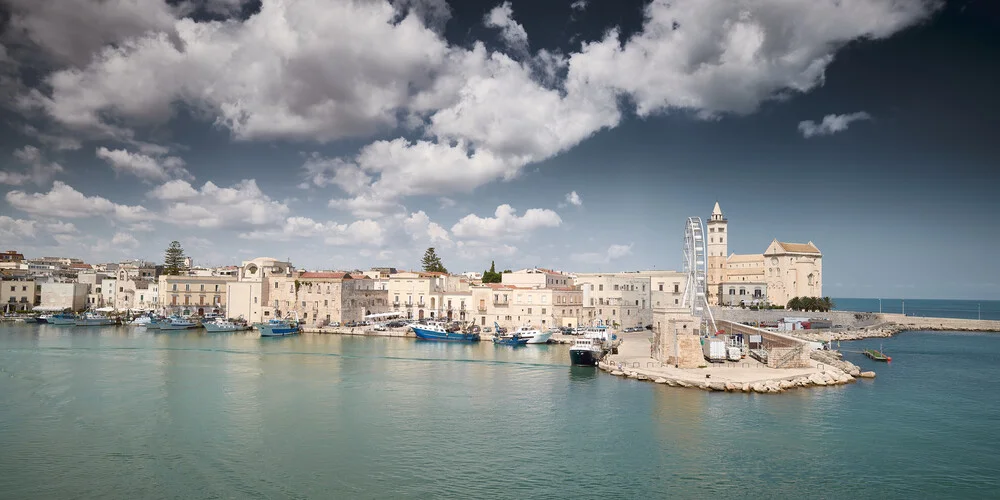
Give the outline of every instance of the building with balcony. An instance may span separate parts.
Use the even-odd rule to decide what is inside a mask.
[[[469,282],[465,277],[442,273],[414,272],[398,272],[389,277],[387,290],[391,311],[400,312],[405,317],[411,319],[432,318],[437,319],[467,320],[467,310],[472,301]],[[466,310],[461,309],[464,303]]]
[[[335,323],[343,324],[354,321],[362,321],[366,315],[389,312],[388,291],[377,289],[373,280],[362,274],[356,278],[349,273],[343,272],[297,272],[292,276],[272,277],[270,281],[274,286],[269,291],[269,302],[263,310],[264,317],[296,317],[310,326],[323,326]]]
[[[496,283],[471,286],[471,301],[475,311],[471,311],[470,318],[475,324],[484,327],[492,327],[494,322],[508,329],[524,326],[530,326],[541,329],[566,326],[575,327],[581,324],[583,312],[583,296],[580,289],[573,287],[525,287]]]
[[[5,313],[24,312],[32,310],[35,306],[40,304],[40,299],[35,281],[28,279],[22,279],[18,280],[3,280],[0,284],[0,302]]]
[[[194,315],[217,314],[226,314],[227,294],[227,285],[236,279],[232,277],[206,276],[187,276],[161,275],[158,282],[159,310],[166,314]]]

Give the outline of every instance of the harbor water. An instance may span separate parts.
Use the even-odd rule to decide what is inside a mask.
[[[412,339],[315,335],[260,339],[255,333],[207,334],[203,331],[151,333],[124,327],[77,328],[42,325],[0,325],[0,490],[5,498],[532,498],[985,498],[1000,492],[1000,402],[994,384],[1000,377],[1000,334],[908,332],[893,338],[842,343],[849,361],[878,372],[878,378],[844,386],[797,390],[778,395],[713,393],[617,378],[587,367],[570,367],[567,345],[500,347],[484,342],[473,344],[423,342]],[[874,363],[855,351],[880,345],[893,360],[891,364]]]
[[[904,313],[908,316],[950,318],[993,320],[1000,320],[1000,301],[992,300],[946,300],[942,299],[858,298],[832,298],[836,310],[866,312],[880,312],[898,314]]]

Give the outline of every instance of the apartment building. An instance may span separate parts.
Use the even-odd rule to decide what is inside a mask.
[[[167,314],[202,315],[209,313],[218,314],[226,314],[227,292],[227,284],[233,282],[235,278],[227,276],[185,276],[161,275],[158,282],[159,298],[159,309]]]
[[[30,311],[35,306],[40,304],[40,300],[37,286],[34,280],[22,279],[24,280],[3,280],[0,284],[0,302],[5,313]]]
[[[503,284],[483,284],[471,287],[472,304],[476,307],[470,318],[477,324],[484,327],[492,327],[494,322],[508,329],[528,325],[541,329],[564,326],[575,327],[581,324],[583,313],[583,293],[576,287],[526,287]]]
[[[269,281],[269,303],[262,309],[264,318],[275,317],[296,317],[310,326],[322,326],[334,323],[342,324],[353,321],[360,321],[369,314],[389,312],[388,291],[377,289],[373,280],[363,275],[354,276],[344,272],[298,272],[291,276],[272,277]]]

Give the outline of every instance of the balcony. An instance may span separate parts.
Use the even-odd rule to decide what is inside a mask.
[[[487,311],[487,307],[485,306],[478,306],[477,310],[481,313],[485,313]]]

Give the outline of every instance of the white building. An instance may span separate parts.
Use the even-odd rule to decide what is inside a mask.
[[[83,283],[54,283],[43,283],[41,286],[41,295],[40,308],[54,310],[70,309],[75,311],[84,310],[87,306],[87,300],[90,289],[90,285]]]

